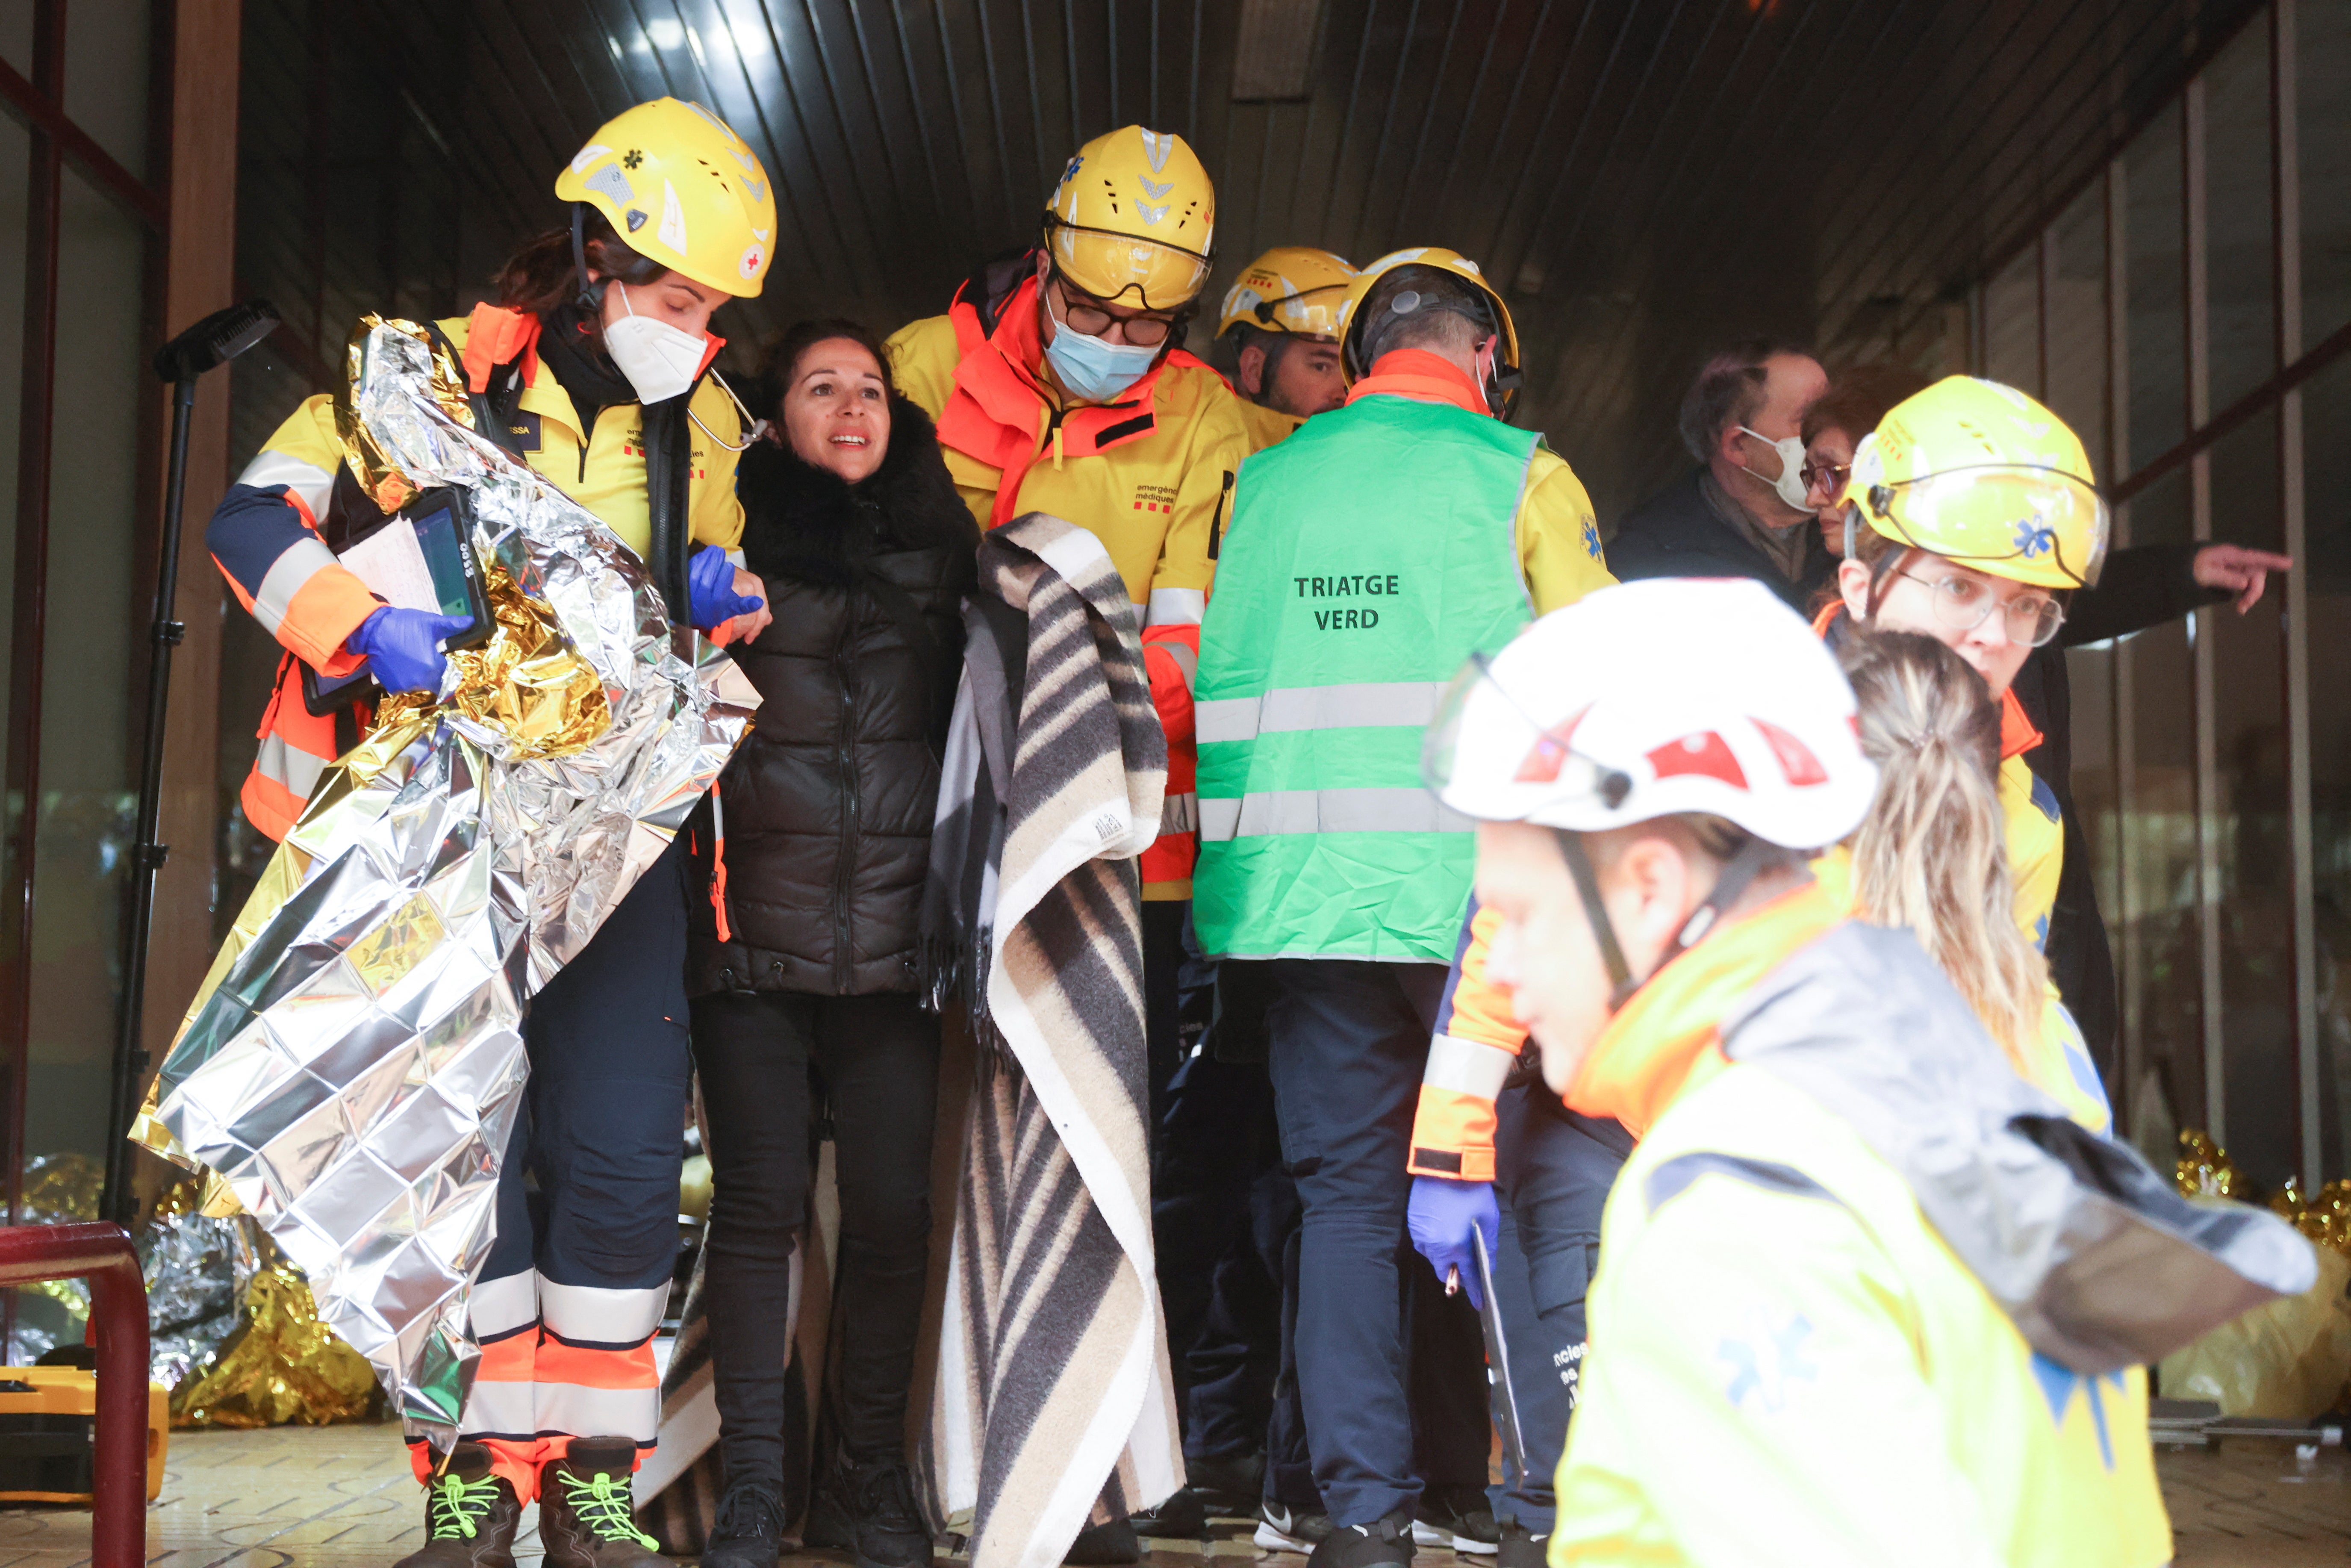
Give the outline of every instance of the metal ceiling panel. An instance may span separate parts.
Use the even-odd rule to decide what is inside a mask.
[[[1685,380],[1709,345],[1758,331],[1820,341],[1831,357],[1938,354],[1949,302],[2089,173],[2203,50],[2252,9],[2242,0],[248,0],[240,266],[247,286],[279,297],[315,367],[335,362],[352,312],[391,298],[405,308],[463,309],[511,243],[559,220],[551,175],[597,122],[640,99],[668,93],[709,103],[759,150],[775,179],[784,228],[765,296],[722,317],[721,329],[747,343],[805,314],[850,313],[882,329],[938,308],[977,259],[1027,242],[1053,178],[1079,141],[1133,120],[1186,135],[1219,182],[1218,290],[1255,252],[1276,244],[1321,244],[1361,261],[1404,244],[1445,243],[1480,259],[1519,313],[1529,372],[1520,422],[1545,429],[1612,518],[1678,465],[1671,417]],[[1242,61],[1239,41],[1291,28],[1307,40],[1254,50]]]

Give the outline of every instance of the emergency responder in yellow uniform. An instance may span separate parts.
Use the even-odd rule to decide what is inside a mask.
[[[628,1568],[662,1563],[632,1520],[630,1476],[659,1425],[658,1375],[652,1351],[674,1261],[678,1143],[690,1082],[684,986],[687,847],[682,839],[633,885],[583,953],[534,996],[526,1033],[533,1069],[528,1101],[500,1173],[496,1239],[472,1296],[472,1329],[483,1350],[450,1461],[442,1469],[420,1442],[412,1450],[427,1490],[427,1540],[402,1568],[470,1568],[509,1552],[522,1506],[537,1497],[549,1568]],[[717,632],[765,624],[764,590],[727,558],[744,527],[732,480],[746,433],[735,401],[709,368],[723,341],[706,331],[716,306],[759,292],[773,247],[776,207],[765,172],[747,144],[701,106],[666,99],[638,105],[596,131],[554,182],[571,224],[527,244],[498,274],[502,302],[440,324],[495,440],[591,512],[649,563],[675,618]],[[296,409],[232,487],[208,525],[208,548],[239,599],[287,648],[244,800],[249,821],[276,838],[292,824],[324,765],[357,738],[359,715],[307,710],[300,669],[340,676],[365,665],[384,691],[437,688],[444,665],[439,618],[381,604],[333,551],[379,513],[346,467],[327,395]]]
[[[1141,858],[1150,1072],[1155,1113],[1176,1061],[1176,986],[1196,846],[1192,692],[1199,624],[1237,472],[1249,447],[1236,399],[1216,372],[1180,347],[1213,256],[1216,191],[1198,158],[1181,137],[1130,124],[1090,141],[1069,160],[1045,209],[1038,246],[1015,259],[984,265],[960,287],[946,314],[909,323],[888,341],[898,388],[934,417],[951,476],[983,529],[1039,510],[1084,527],[1102,541],[1137,607],[1153,698],[1166,735],[1169,766],[1160,837]]]
[[[1374,262],[1351,284],[1340,318],[1349,401],[1245,465],[1202,650],[1201,702],[1203,861],[1195,913],[1202,949],[1263,990],[1283,1153],[1296,1174],[1304,1212],[1296,1345],[1314,1470],[1333,1529],[1314,1549],[1315,1568],[1353,1568],[1408,1559],[1424,1482],[1414,1451],[1396,1306],[1405,1200],[1405,1134],[1468,892],[1468,846],[1458,824],[1427,810],[1399,735],[1424,723],[1447,672],[1466,649],[1495,646],[1529,617],[1609,583],[1589,502],[1574,474],[1534,434],[1503,424],[1517,382],[1517,340],[1507,307],[1470,260],[1440,247],[1412,247]]]
[[[1479,821],[1478,891],[1498,918],[1491,967],[1540,1045],[1544,1080],[1579,1112],[1618,1119],[1642,1137],[1607,1203],[1583,1397],[1558,1479],[1552,1564],[2155,1568],[2172,1554],[2147,1426],[2143,1383],[2126,1371],[2316,1275],[2308,1247],[2272,1216],[2194,1207],[2139,1158],[2067,1123],[2056,1103],[2018,1077],[1959,993],[1907,933],[1851,922],[1807,862],[1861,821],[1877,783],[1854,734],[1855,699],[1827,652],[1764,588],[1747,582],[1660,580],[1625,585],[1542,621],[1491,662],[1466,669],[1429,731],[1426,772],[1445,805]]]
[[[1294,431],[1306,418],[1343,405],[1347,384],[1339,345],[1339,315],[1356,269],[1337,256],[1313,247],[1282,246],[1267,251],[1249,265],[1224,297],[1217,339],[1234,354],[1234,381],[1254,450],[1261,451]]]
[[[2065,614],[2060,595],[2096,583],[2110,538],[2110,516],[2079,438],[2052,412],[2017,389],[1977,378],[1953,375],[1896,404],[1860,445],[1847,493],[1846,556],[1839,573],[1840,601],[1823,613],[1819,627],[1834,642],[1850,623],[1933,636],[1961,654],[2003,706],[1998,784],[2018,925],[2037,947],[2044,944],[2063,865],[2064,834],[2057,796],[2023,759],[2043,739],[2013,694],[2012,682],[2032,650],[2054,640]],[[2080,1032],[2051,985],[2032,1076],[2087,1125],[2110,1131],[2111,1111]]]

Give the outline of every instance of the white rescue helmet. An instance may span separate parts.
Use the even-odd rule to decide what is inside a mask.
[[[1493,657],[1473,656],[1443,701],[1424,741],[1423,777],[1446,807],[1479,821],[1524,822],[1582,834],[1687,812],[1719,816],[1772,846],[1808,852],[1838,842],[1859,825],[1875,798],[1878,771],[1859,749],[1855,695],[1825,643],[1761,584],[1743,580],[1658,579],[1613,586],[1538,619]]]

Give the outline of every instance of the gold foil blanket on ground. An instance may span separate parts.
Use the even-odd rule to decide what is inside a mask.
[[[468,1291],[492,1241],[496,1178],[528,1070],[521,1033],[528,998],[574,957],[681,825],[740,741],[758,697],[728,657],[690,632],[674,631],[644,565],[594,517],[474,430],[455,365],[420,327],[366,317],[352,338],[350,392],[339,413],[354,471],[371,494],[391,502],[438,486],[465,486],[499,630],[486,647],[455,654],[440,695],[388,701],[371,735],[329,768],[242,913],[181,1028],[133,1137],[183,1166],[206,1167],[244,1207],[308,1280],[320,1322],[370,1361],[409,1429],[447,1448],[478,1355],[466,1333]]]

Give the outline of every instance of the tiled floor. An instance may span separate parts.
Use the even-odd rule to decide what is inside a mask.
[[[150,1514],[150,1563],[155,1568],[384,1568],[422,1538],[422,1509],[395,1427],[381,1426],[174,1435],[162,1496]],[[2180,1568],[2337,1568],[2351,1562],[2351,1456],[2333,1448],[2303,1464],[2285,1445],[2247,1440],[2218,1451],[2165,1452],[2158,1460],[2177,1532]],[[89,1514],[65,1508],[0,1509],[0,1568],[75,1568],[88,1562]],[[1238,1564],[1257,1555],[1242,1527],[1233,1526],[1208,1542],[1154,1542],[1152,1568],[1198,1568],[1204,1555]],[[1422,1552],[1416,1561],[1431,1568],[1458,1568],[1450,1553]],[[838,1563],[823,1553],[787,1562]]]

